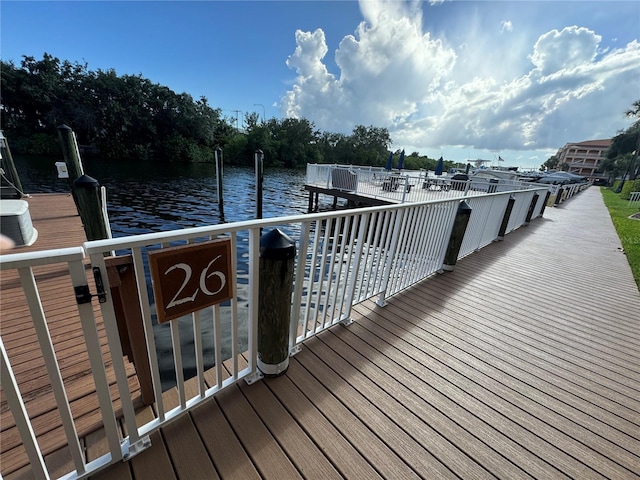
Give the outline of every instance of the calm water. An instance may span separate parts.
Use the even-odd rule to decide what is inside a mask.
[[[135,234],[164,231],[229,222],[249,220],[255,217],[255,181],[253,169],[224,166],[224,220],[220,214],[217,202],[217,187],[214,164],[164,164],[124,162],[111,162],[92,159],[83,161],[86,174],[96,179],[107,188],[107,202],[113,237]],[[263,186],[263,218],[305,213],[307,209],[308,195],[303,189],[305,172],[282,169],[269,169],[265,171]],[[53,158],[15,158],[16,165],[25,193],[67,192],[69,188],[66,179],[58,179]]]
[[[84,173],[96,179],[107,188],[107,203],[113,237],[145,233],[166,231],[199,226],[255,219],[255,179],[253,169],[224,166],[224,219],[220,214],[217,202],[217,183],[215,177],[215,166],[211,164],[166,164],[119,162],[115,163],[92,159],[84,160]],[[309,196],[303,189],[306,172],[281,169],[265,169],[263,187],[263,218],[306,213]],[[16,165],[25,193],[69,192],[67,179],[58,179],[54,164],[56,160],[49,158],[15,158]],[[175,384],[175,376],[169,324],[156,325],[154,332],[164,390]],[[181,346],[186,379],[195,374],[194,345],[190,318],[179,319]],[[247,269],[244,261],[247,243],[239,236],[239,285],[237,293],[241,317],[246,304]],[[213,334],[210,318],[202,317],[205,367],[213,366],[214,350]],[[228,309],[223,308],[222,358],[230,357],[230,317]],[[240,324],[241,348],[246,348],[246,325]]]

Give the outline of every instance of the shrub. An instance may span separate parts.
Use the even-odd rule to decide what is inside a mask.
[[[640,179],[635,180],[630,180],[626,181],[624,185],[620,194],[620,197],[625,200],[629,200],[631,192],[635,192],[640,191]]]

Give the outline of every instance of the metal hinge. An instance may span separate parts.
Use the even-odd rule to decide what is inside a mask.
[[[77,303],[82,304],[90,303],[93,297],[98,297],[100,303],[105,303],[107,299],[106,300],[106,295],[100,269],[99,267],[93,267],[93,273],[97,291],[95,295],[91,293],[88,285],[82,285],[74,287],[75,294]]]

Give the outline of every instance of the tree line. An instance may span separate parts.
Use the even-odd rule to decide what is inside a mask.
[[[234,125],[234,121],[223,116],[221,109],[212,107],[204,96],[196,100],[187,93],[177,93],[140,75],[118,75],[114,69],[91,71],[86,63],[63,61],[45,52],[42,59],[24,55],[20,65],[0,60],[1,74],[0,107],[2,111],[2,127],[14,153],[25,155],[61,156],[56,127],[65,124],[74,129],[78,142],[105,159],[135,161],[213,162],[216,148],[222,148],[225,163],[237,165],[253,165],[255,150],[263,150],[265,166],[303,167],[308,163],[331,163],[382,166],[386,165],[392,140],[387,128],[357,125],[350,135],[319,131],[310,120],[293,118],[259,120],[257,113],[245,114],[242,130]],[[435,168],[437,161],[414,152],[406,156],[404,165],[406,169]],[[394,153],[395,166],[400,154],[399,150]],[[453,162],[446,162],[445,167],[453,166]]]

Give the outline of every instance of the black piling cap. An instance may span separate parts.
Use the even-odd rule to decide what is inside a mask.
[[[466,215],[470,215],[472,210],[472,208],[465,202],[467,201],[461,201],[459,205],[457,213],[459,214]]]
[[[94,189],[100,186],[99,182],[95,179],[87,175],[82,175],[75,180],[74,181],[74,186],[81,188]]]
[[[260,258],[279,260],[294,258],[296,253],[295,242],[288,236],[279,229],[276,228],[262,235],[260,241]]]

